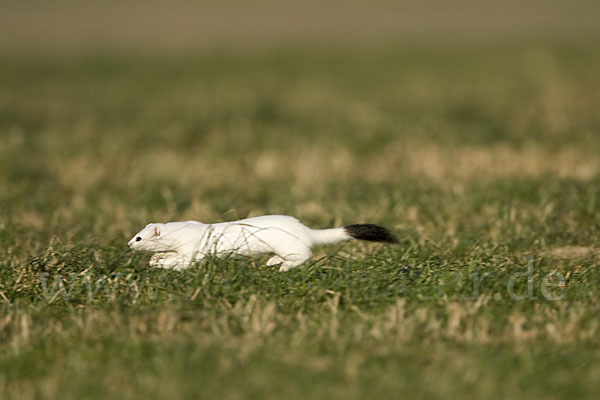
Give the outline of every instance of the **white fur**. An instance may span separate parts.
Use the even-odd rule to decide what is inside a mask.
[[[253,255],[268,253],[275,253],[267,262],[267,266],[281,264],[279,270],[286,271],[305,263],[311,256],[311,249],[314,245],[332,243],[352,239],[343,228],[316,230],[307,227],[291,216],[272,215],[245,219],[226,223],[206,224],[195,221],[191,221],[149,224],[129,241],[128,246],[135,250],[144,250],[157,252],[150,261],[151,266],[177,270],[184,269],[207,255],[221,256],[226,254]]]

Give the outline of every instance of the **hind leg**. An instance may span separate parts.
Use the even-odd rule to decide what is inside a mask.
[[[304,251],[285,255],[287,256],[282,256],[283,262],[279,269],[280,272],[284,272],[297,267],[301,265],[307,261],[311,256],[311,252],[309,248],[307,248],[302,250]]]
[[[278,256],[279,255],[274,255],[268,260],[266,264],[267,266],[271,266],[284,263],[284,259]]]

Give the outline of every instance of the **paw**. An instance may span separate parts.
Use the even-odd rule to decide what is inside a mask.
[[[275,255],[268,260],[266,264],[267,266],[271,266],[281,264],[285,261],[280,257],[276,255]]]

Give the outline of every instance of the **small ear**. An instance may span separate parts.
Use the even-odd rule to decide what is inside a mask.
[[[158,226],[154,226],[154,236],[158,237],[159,235],[160,237],[160,228]]]

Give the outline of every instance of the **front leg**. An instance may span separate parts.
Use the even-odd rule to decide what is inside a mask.
[[[182,270],[185,266],[184,257],[179,254],[175,252],[161,252],[153,255],[150,260],[149,265],[152,267],[167,269]]]

